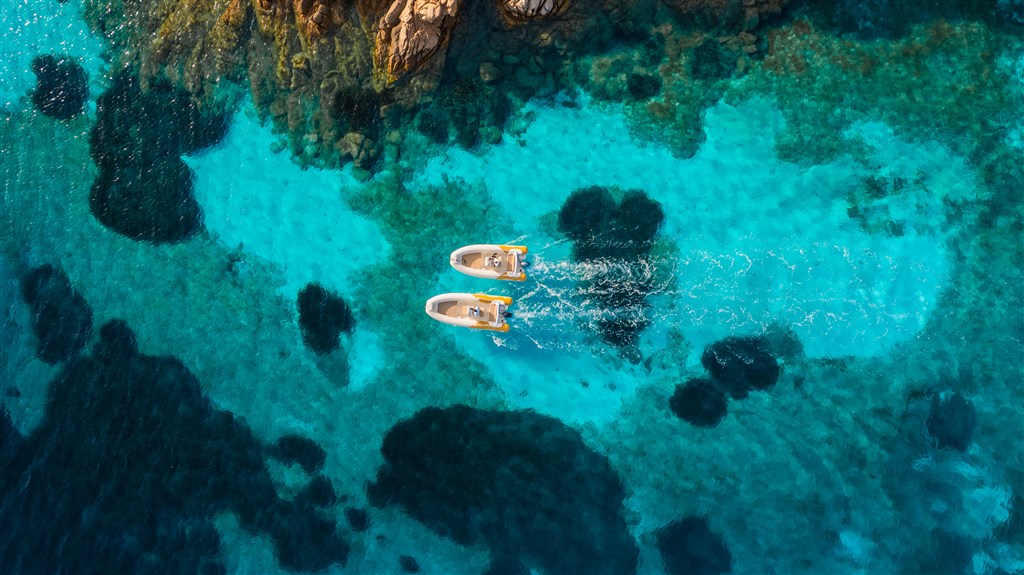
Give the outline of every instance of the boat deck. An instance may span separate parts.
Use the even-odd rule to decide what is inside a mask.
[[[497,317],[494,312],[494,306],[465,301],[448,301],[440,303],[437,307],[438,313],[453,318],[468,318],[479,321],[484,321],[490,323],[497,321]],[[479,309],[479,314],[473,314],[470,310],[471,306]]]
[[[467,267],[480,270],[484,270],[496,272],[500,275],[508,272],[508,259],[506,254],[502,252],[480,253],[482,252],[472,252],[462,256],[462,263]],[[490,256],[496,256],[499,262],[499,266],[487,265],[487,258]]]

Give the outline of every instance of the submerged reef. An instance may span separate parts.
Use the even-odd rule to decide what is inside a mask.
[[[23,438],[13,423],[7,410],[6,406],[0,405],[0,477],[7,477],[12,472],[11,465],[14,456],[19,450],[23,442]]]
[[[926,423],[928,432],[939,447],[948,447],[962,452],[967,450],[973,438],[977,417],[973,403],[958,392],[943,394],[934,394],[931,400],[930,409]]]
[[[781,370],[779,363],[772,353],[771,346],[767,338],[760,336],[731,336],[707,346],[701,356],[701,362],[717,385],[735,399],[743,399],[753,390],[765,390],[775,385],[778,380]]]
[[[584,282],[583,292],[592,297],[606,314],[599,322],[598,328],[603,339],[620,350],[621,354],[637,364],[641,359],[637,346],[639,334],[649,322],[643,315],[647,295],[654,287],[654,276],[650,274],[624,280],[616,272],[623,266],[639,265],[648,259],[656,235],[664,219],[664,214],[659,203],[651,199],[642,190],[628,190],[617,203],[608,189],[599,186],[577,189],[567,198],[558,214],[558,230],[566,235],[573,243],[573,257],[577,262],[590,263],[610,269],[610,273],[598,274]]]
[[[184,241],[202,230],[202,211],[194,196],[192,170],[181,160],[180,155],[195,152],[219,142],[227,132],[227,117],[221,113],[201,111],[188,94],[164,81],[157,82],[144,89],[129,70],[117,75],[109,89],[98,99],[97,120],[90,137],[91,153],[99,171],[89,196],[91,212],[103,225],[129,238],[157,243]]]
[[[220,536],[211,522],[216,514],[227,511],[236,514],[243,529],[271,537],[279,564],[288,570],[313,571],[346,561],[349,545],[337,534],[335,522],[319,516],[313,508],[279,498],[264,462],[263,447],[246,425],[227,411],[216,409],[203,394],[200,383],[177,358],[141,354],[128,323],[118,320],[103,325],[91,355],[71,359],[50,384],[46,410],[40,425],[23,439],[8,441],[5,433],[4,469],[0,477],[0,532],[0,569],[7,573],[144,573],[149,572],[224,573]]]
[[[671,575],[723,575],[732,572],[732,557],[728,548],[720,535],[712,531],[705,517],[690,516],[673,522],[657,531],[657,546],[660,553],[667,573]]]
[[[691,424],[700,427],[714,427],[726,416],[728,407],[728,398],[726,394],[718,385],[706,378],[696,378],[688,381],[684,384],[677,385],[669,403],[671,411],[677,416]]]
[[[82,113],[89,96],[88,76],[81,64],[70,58],[46,55],[35,57],[32,61],[32,70],[37,78],[37,85],[32,94],[33,103],[39,111],[46,115],[59,120],[68,120]]]
[[[998,57],[1011,35],[977,21],[926,21],[911,27],[907,34],[891,41],[863,43],[834,37],[813,18],[796,20],[793,25],[766,31],[769,48],[760,65],[751,69],[743,91],[726,97],[748,97],[752,93],[772,94],[786,118],[787,128],[776,147],[784,158],[803,163],[822,162],[862,149],[862,143],[847,129],[866,116],[884,122],[909,141],[940,141],[980,165],[983,177],[990,168],[993,158],[982,158],[1002,148],[1005,127],[1015,124],[1023,96],[1007,87],[1015,85],[1008,70],[999,65]],[[938,3],[949,8],[955,3]],[[835,107],[822,104],[835,101]]]
[[[350,333],[354,326],[354,316],[347,302],[318,283],[310,283],[301,289],[297,298],[298,319],[304,344],[317,355],[328,354],[340,347],[340,337],[342,333]]]
[[[530,575],[531,571],[516,558],[495,558],[484,571],[481,575]]]
[[[684,384],[677,385],[669,401],[669,408],[675,415],[694,426],[703,427],[716,427],[727,414],[729,397],[736,400],[745,399],[751,390],[766,390],[775,385],[781,373],[781,365],[775,354],[775,345],[784,350],[792,357],[800,353],[800,341],[776,325],[766,335],[752,336],[730,336],[708,345],[701,354],[701,362],[709,376],[690,379]]]
[[[92,309],[82,296],[73,290],[69,277],[61,270],[46,264],[32,269],[21,280],[21,294],[31,312],[31,326],[37,341],[37,356],[43,361],[51,365],[71,359],[83,350],[92,334]]]
[[[323,448],[312,440],[298,435],[291,434],[281,437],[273,444],[267,448],[267,455],[288,464],[296,463],[306,472],[311,474],[321,470],[325,462],[326,454]]]
[[[969,0],[957,2],[909,2],[905,0],[831,0],[825,1],[809,2],[812,14],[825,28],[840,35],[848,35],[860,40],[892,39],[910,34],[914,25],[933,20],[946,20],[953,21],[971,19],[986,21],[989,25],[999,28],[1024,27],[1024,4],[1017,0]]]
[[[312,477],[309,482],[296,496],[294,501],[299,505],[326,508],[335,504],[339,499],[331,481],[325,476],[321,474],[317,474]]]
[[[529,411],[508,412],[481,410],[458,404],[448,408],[426,408],[391,428],[383,440],[382,452],[386,461],[367,493],[375,506],[396,504],[425,525],[461,544],[486,543],[495,558],[515,558],[540,569],[545,575],[595,574],[628,574],[636,571],[639,551],[621,515],[624,496],[623,485],[605,457],[587,447],[579,434],[558,420]]]

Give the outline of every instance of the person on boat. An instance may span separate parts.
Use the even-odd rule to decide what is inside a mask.
[[[497,253],[493,253],[492,255],[487,258],[487,265],[494,267],[500,267],[500,259]]]

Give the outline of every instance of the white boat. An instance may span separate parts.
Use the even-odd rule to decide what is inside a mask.
[[[507,308],[512,302],[512,298],[504,296],[492,296],[485,294],[457,293],[447,293],[432,297],[426,303],[426,313],[431,317],[446,324],[476,329],[503,332],[509,331],[509,324],[504,320],[512,314],[507,312]]]
[[[456,270],[471,276],[487,279],[518,281],[523,281],[527,278],[524,269],[529,264],[523,260],[528,250],[527,246],[520,246],[489,244],[476,244],[462,247],[451,253],[450,263]]]

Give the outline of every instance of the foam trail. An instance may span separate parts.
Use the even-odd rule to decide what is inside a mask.
[[[784,322],[801,331],[810,329],[820,337],[825,336],[861,339],[869,336],[866,326],[880,324],[918,328],[924,317],[906,313],[907,304],[922,297],[920,290],[905,288],[900,280],[909,271],[870,248],[856,249],[828,242],[815,242],[772,249],[753,246],[725,251],[694,249],[670,258],[647,257],[633,262],[608,257],[578,262],[556,257],[549,259],[543,248],[534,255],[530,276],[531,290],[518,298],[515,320],[537,347],[561,349],[579,347],[592,337],[602,322],[613,318],[620,324],[646,323],[652,328],[714,326],[729,325],[733,330],[760,332],[773,322]],[[648,305],[617,309],[595,304],[615,300],[636,301],[641,294]],[[924,278],[924,270],[909,270]],[[809,298],[808,286],[817,286]]]
[[[646,258],[634,261],[612,258],[600,258],[576,263],[567,259],[547,259],[543,253],[544,249],[564,242],[555,242],[537,251],[532,259],[530,270],[531,290],[517,298],[514,320],[520,327],[516,332],[535,347],[543,349],[577,349],[589,345],[588,340],[594,337],[602,323],[613,319],[621,325],[649,324],[669,318],[674,312],[643,305],[628,305],[618,308],[600,304],[619,296],[628,301],[636,301],[635,295],[670,294],[674,291],[676,262],[657,258]]]

